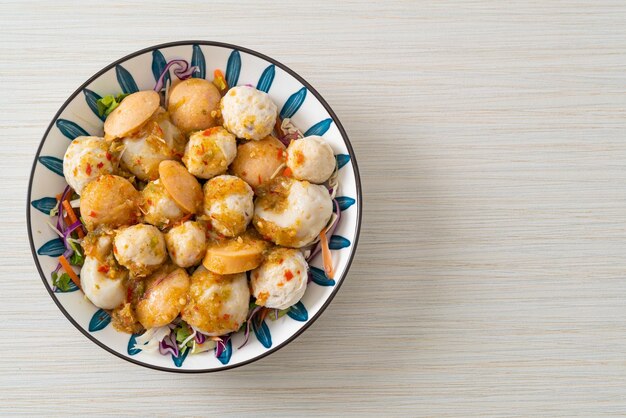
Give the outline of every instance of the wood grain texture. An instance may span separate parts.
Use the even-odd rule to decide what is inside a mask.
[[[0,177],[1,215],[0,370],[0,415],[119,416],[133,415],[196,416],[219,412],[223,415],[320,416],[593,416],[626,414],[626,4],[622,1],[413,1],[218,2],[138,2],[0,1]],[[65,320],[45,291],[33,265],[27,241],[24,211],[27,179],[37,145],[54,112],[77,86],[109,62],[148,45],[182,39],[208,39],[243,45],[281,60],[311,82],[334,108],[350,136],[358,158],[364,189],[364,220],[359,250],[347,281],[327,311],[301,338],[262,361],[220,374],[185,376],[160,373],[124,363],[89,342]]]

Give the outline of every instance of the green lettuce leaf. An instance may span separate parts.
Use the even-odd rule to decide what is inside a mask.
[[[96,101],[99,116],[108,116],[121,102],[129,94],[121,93],[116,96],[108,95]]]
[[[58,273],[54,272],[53,274],[52,272],[52,282],[54,286],[62,290],[63,291],[68,291],[70,288],[71,279],[69,275],[66,273],[64,273],[59,276]]]
[[[181,322],[181,323],[176,329],[176,339],[179,344],[181,343],[187,338],[191,335],[191,331],[187,324],[185,322]]]
[[[74,251],[74,252],[70,258],[70,264],[76,266],[82,266],[84,263],[84,256],[81,251]]]

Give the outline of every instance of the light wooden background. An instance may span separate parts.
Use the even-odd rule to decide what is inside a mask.
[[[0,251],[0,415],[156,415],[381,416],[593,416],[626,414],[626,4],[622,1],[376,1],[252,2],[14,1],[0,0]],[[217,40],[250,47],[286,63],[312,83],[335,109],[352,139],[362,174],[365,207],[361,243],[349,277],[330,308],[302,337],[270,357],[240,369],[217,374],[188,376],[158,373],[123,362],[90,343],[66,321],[46,293],[32,263],[25,227],[26,182],[37,145],[55,111],[78,85],[108,63],[135,50],[158,43],[186,39]]]

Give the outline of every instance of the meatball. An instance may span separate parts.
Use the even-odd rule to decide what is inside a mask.
[[[213,178],[204,185],[204,213],[209,219],[214,230],[225,236],[231,237],[239,235],[245,231],[254,214],[253,192],[249,185],[244,181],[237,177],[228,175],[224,175]]]
[[[103,138],[88,136],[81,136],[74,139],[66,151],[63,161],[63,173],[68,184],[80,195],[87,183],[92,181],[104,174],[111,174],[116,168],[116,162],[109,151],[109,145]]]
[[[221,127],[216,127],[197,132],[191,135],[184,152],[183,161],[189,172],[198,177],[208,179],[217,175],[225,173],[229,165],[235,158],[237,152],[236,137]]]
[[[114,309],[124,302],[126,295],[126,289],[125,280],[128,275],[126,271],[117,271],[109,269],[107,265],[102,263],[96,258],[87,256],[84,261],[80,276],[81,282],[81,288],[89,300],[96,306],[103,309]]]
[[[257,305],[278,309],[286,309],[299,301],[305,293],[308,277],[307,271],[308,267],[306,260],[299,250],[276,247],[268,253],[264,262],[251,273],[251,289]]]
[[[231,88],[221,100],[220,108],[223,119],[224,125],[228,130],[240,138],[255,140],[263,139],[271,133],[275,124],[277,115],[277,108],[270,98],[268,94],[248,86],[239,86]]]
[[[121,154],[121,166],[141,180],[145,181],[156,180],[159,176],[158,170],[160,161],[169,160],[180,160],[183,154],[185,143],[184,135],[171,123],[168,113],[161,107],[142,128],[132,135],[123,138],[123,150]]]
[[[140,192],[141,196],[141,201],[140,205],[143,215],[143,221],[162,229],[182,219],[185,215],[185,211],[182,210],[167,191],[160,180],[156,180],[148,183],[144,189]]]
[[[320,184],[325,182],[334,172],[336,165],[336,160],[332,149],[328,143],[320,136],[310,136],[298,140],[292,141],[287,149],[287,166],[291,169],[294,178]]]
[[[139,193],[127,179],[113,175],[103,175],[96,180],[87,184],[83,190],[80,202],[80,213],[89,232],[100,226],[107,226],[111,228],[116,228],[120,226],[129,225],[136,223],[140,213],[138,206],[140,198]]]
[[[159,94],[151,90],[141,91],[131,94],[123,99],[121,103],[110,113],[104,123],[104,127],[105,139],[110,140],[123,137],[132,133],[141,128],[159,108],[160,100]]]
[[[190,78],[175,85],[169,92],[168,106],[168,110],[171,114],[172,120],[185,134],[193,131],[206,129],[217,125],[214,115],[218,108],[221,96],[217,88],[210,82],[204,79],[198,78]]]
[[[238,330],[246,319],[248,311],[250,294],[246,274],[242,273],[231,275],[217,275],[200,266],[191,277],[188,301],[181,314],[183,320],[200,331],[210,336],[221,336]]]
[[[199,264],[205,255],[207,243],[205,230],[199,222],[188,221],[171,229],[165,235],[165,240],[169,254],[173,262],[178,266],[186,268]]]
[[[249,141],[238,146],[236,156],[230,167],[231,172],[245,181],[254,189],[268,181],[285,162],[285,147],[282,142],[272,136],[268,136],[260,141]]]
[[[174,269],[172,272],[170,268],[163,268],[146,279],[146,289],[143,295],[138,301],[135,309],[138,321],[147,329],[164,326],[173,321],[178,315],[187,302],[187,295],[190,285],[189,277],[186,271],[181,268]]]
[[[135,276],[140,277],[145,276],[156,270],[158,267],[166,261],[167,255],[165,241],[162,233],[155,226],[149,225],[139,224],[122,229],[118,231],[114,239],[114,253],[115,257],[120,264],[128,269]]]
[[[317,237],[328,222],[332,214],[332,201],[327,189],[323,186],[284,177],[278,177],[269,184],[267,190],[262,191],[255,203],[255,212],[253,223],[257,230],[263,235],[279,245],[298,248],[307,245]]]

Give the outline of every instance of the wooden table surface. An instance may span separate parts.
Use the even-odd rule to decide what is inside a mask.
[[[622,1],[393,1],[237,2],[21,1],[0,0],[0,186],[2,227],[0,231],[0,415],[79,416],[173,415],[478,416],[593,416],[626,414],[626,4]],[[36,147],[53,114],[76,87],[106,64],[138,49],[158,43],[185,39],[215,40],[247,46],[284,62],[312,83],[334,108],[351,138],[361,171],[364,195],[363,227],[357,256],[344,286],[323,316],[295,342],[259,362],[232,371],[205,375],[176,375],[147,370],[122,361],[89,342],[59,312],[42,285],[32,261],[25,226],[26,185]]]

